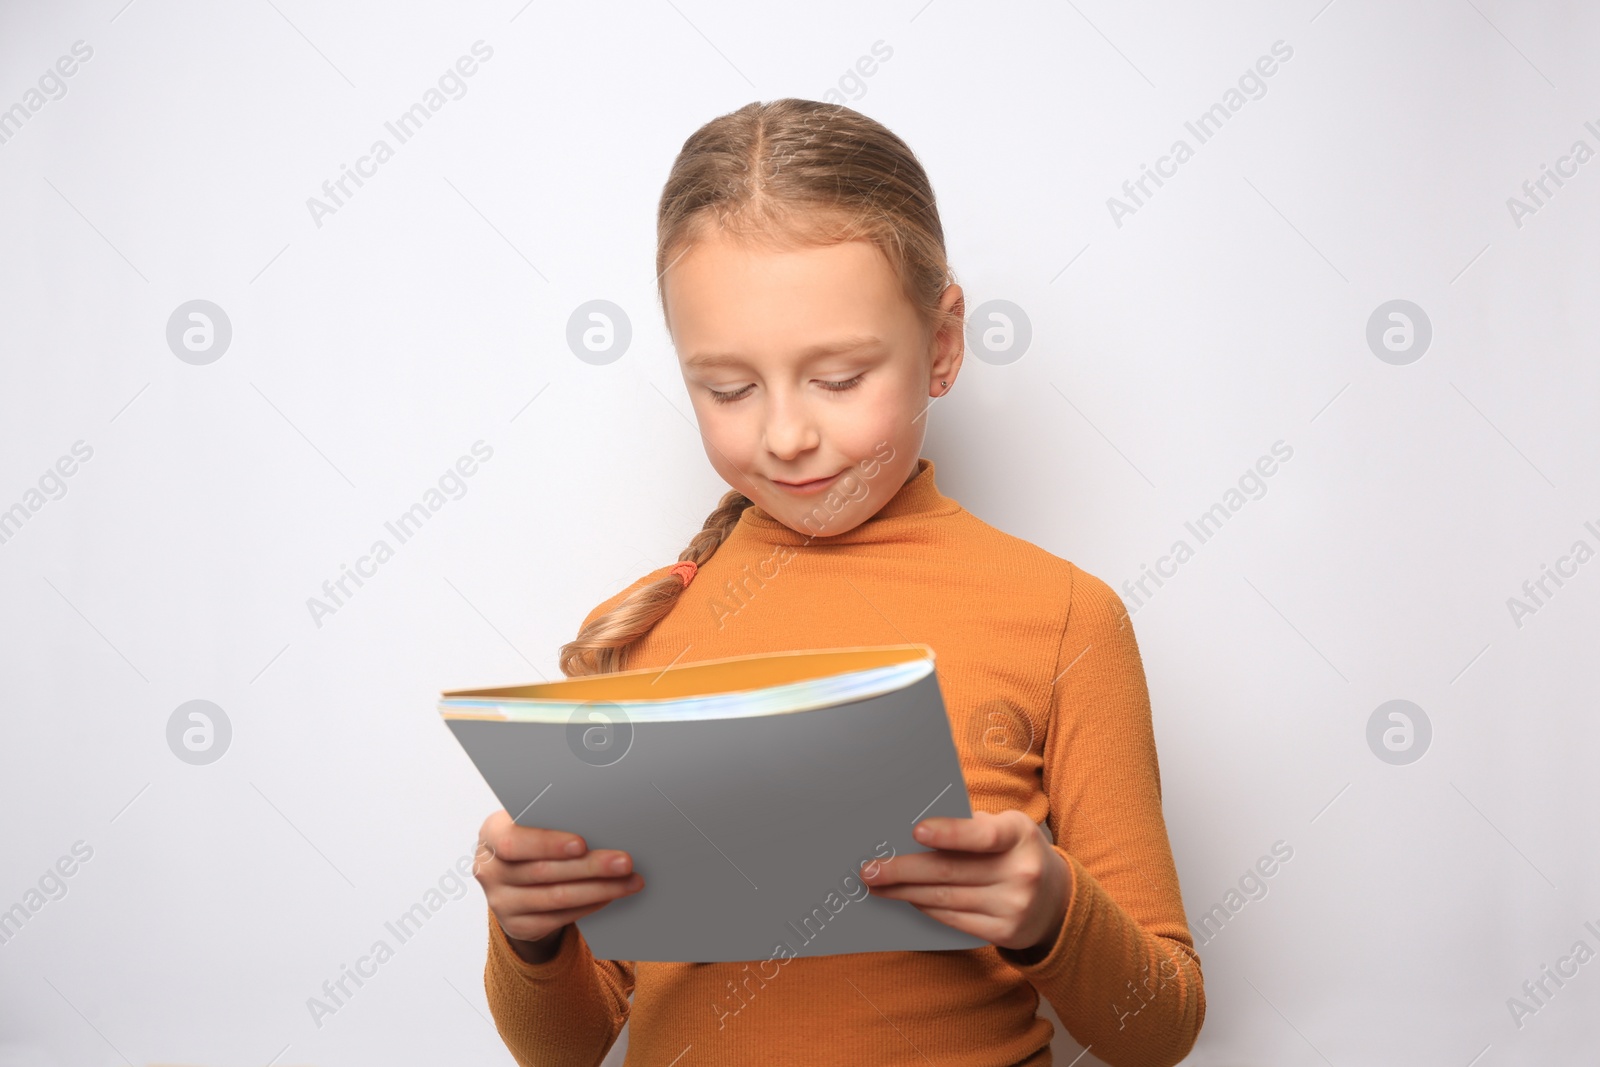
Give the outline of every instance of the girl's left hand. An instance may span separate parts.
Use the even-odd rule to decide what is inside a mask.
[[[1072,870],[1039,827],[1020,810],[1012,809],[996,814],[977,811],[971,819],[936,817],[920,821],[913,836],[936,851],[904,854],[863,865],[861,876],[874,894],[907,901],[935,919],[1001,947],[1018,951],[1037,950],[1040,956],[1053,944],[1064,920],[1072,886]]]

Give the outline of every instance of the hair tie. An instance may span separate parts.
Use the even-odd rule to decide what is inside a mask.
[[[681,580],[685,588],[690,584],[697,572],[698,566],[693,560],[680,562],[669,568],[670,573],[676,574]]]

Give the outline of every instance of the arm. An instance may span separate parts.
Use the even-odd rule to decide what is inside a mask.
[[[600,1064],[627,1022],[635,980],[635,965],[628,961],[595,960],[579,929],[571,923],[538,942],[514,941],[505,933],[492,909],[488,909],[489,941],[484,976],[486,995],[498,1032],[520,1067],[571,1067]],[[638,587],[667,573],[665,566],[648,573],[596,606],[582,622],[583,626],[614,607]]]
[[[1055,938],[1029,950],[998,949],[1049,1001],[1074,1038],[1112,1067],[1170,1067],[1190,1052],[1204,1020],[1205,1004],[1200,965],[1187,924],[1161,806],[1159,773],[1147,686],[1131,622],[1118,595],[1102,581],[1073,566],[1068,612],[1055,668],[1050,720],[1044,741],[1043,786],[1049,800],[1051,834],[1071,876],[1063,922]]]
[[[558,942],[553,955],[539,964],[520,958],[492,911],[488,911],[489,943],[484,986],[497,1029],[519,1067],[571,1067],[600,1064],[627,1022],[630,997],[636,983],[632,962],[595,960],[577,927],[570,925],[545,939]]]

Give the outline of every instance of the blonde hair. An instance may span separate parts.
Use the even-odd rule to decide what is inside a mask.
[[[698,240],[715,233],[774,250],[863,239],[877,246],[887,259],[924,328],[925,342],[947,326],[960,327],[960,311],[940,305],[945,288],[952,279],[933,190],[923,167],[905,142],[878,122],[845,106],[787,97],[767,103],[753,102],[708,122],[687,138],[673,163],[658,206],[656,266],[659,298],[666,316],[665,276],[672,264]],[[560,649],[559,666],[568,677],[622,671],[625,651],[669,612],[686,586],[671,572],[636,589],[611,610],[594,618]],[[678,558],[704,566],[753,502],[739,490],[729,490]]]

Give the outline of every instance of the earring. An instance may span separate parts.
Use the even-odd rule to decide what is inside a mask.
[[[947,392],[948,385],[947,381],[941,381],[941,386],[945,388]]]

